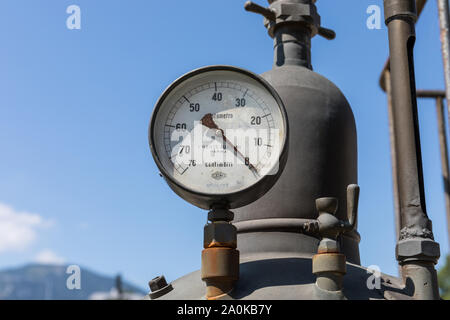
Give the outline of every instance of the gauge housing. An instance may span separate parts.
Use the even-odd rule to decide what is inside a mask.
[[[230,66],[217,65],[200,68],[192,71],[182,76],[173,82],[163,93],[157,102],[151,117],[148,135],[151,153],[160,172],[170,187],[174,192],[185,200],[198,207],[208,210],[214,207],[224,207],[230,209],[242,207],[253,202],[263,196],[276,182],[283,171],[287,160],[289,143],[289,129],[287,115],[283,102],[276,91],[268,82],[258,75],[241,68]],[[177,88],[186,81],[203,73],[215,72],[213,71],[224,71],[235,72],[259,83],[273,98],[277,103],[281,116],[281,120],[284,127],[284,133],[283,138],[279,145],[279,150],[278,169],[275,174],[265,175],[253,184],[244,189],[228,193],[212,193],[200,192],[191,188],[178,180],[171,175],[163,164],[159,153],[156,146],[155,130],[157,117],[161,107],[169,95]]]

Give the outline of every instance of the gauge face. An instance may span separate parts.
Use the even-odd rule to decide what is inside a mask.
[[[242,69],[222,66],[214,66],[196,70],[175,81],[164,93],[157,104],[151,119],[149,136],[152,153],[159,168],[171,187],[180,195],[195,205],[207,208],[216,202],[227,202],[230,207],[247,204],[267,191],[274,182],[266,183],[280,174],[280,156],[285,153],[287,136],[287,121],[285,111],[281,100],[273,89],[260,77]]]

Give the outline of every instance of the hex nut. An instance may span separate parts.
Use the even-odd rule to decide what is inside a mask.
[[[167,284],[167,282],[164,276],[162,275],[161,275],[149,281],[149,286],[151,291],[149,294],[150,299],[156,299],[164,295],[173,290],[173,286],[171,284]]]
[[[425,238],[412,238],[399,241],[396,247],[396,256],[397,260],[404,262],[414,260],[437,261],[440,256],[440,248],[439,244],[431,239]]]
[[[167,282],[164,276],[163,275],[156,277],[149,281],[149,286],[151,291],[153,292],[161,289],[167,286]]]
[[[287,3],[280,1],[276,1],[274,2],[270,2],[270,7],[275,13],[276,21],[272,21],[264,17],[264,25],[268,30],[269,36],[274,37],[275,29],[279,24],[288,23],[303,23],[309,25],[307,26],[311,28],[312,34],[310,35],[314,36],[317,34],[321,23],[321,19],[317,11],[315,4],[293,3]]]
[[[204,230],[204,248],[217,247],[222,247],[237,248],[237,230],[235,226],[229,223],[225,222],[216,222],[205,225]]]
[[[320,17],[317,12],[316,6],[311,4],[291,3],[276,2],[270,6],[275,11],[276,15],[277,22],[288,21],[307,21],[318,27],[320,26]]]
[[[215,209],[208,212],[208,220],[213,222],[218,221],[232,221],[234,218],[234,214],[232,211],[225,209]]]
[[[339,253],[339,249],[337,243],[337,241],[330,239],[325,238],[320,241],[318,248],[318,253]]]

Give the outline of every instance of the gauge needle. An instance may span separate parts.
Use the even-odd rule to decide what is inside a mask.
[[[207,113],[201,120],[202,125],[203,125],[211,129],[219,130],[221,133],[223,140],[233,148],[235,153],[239,155],[244,161],[245,164],[246,162],[245,160],[246,158],[231,141],[228,140],[224,133],[224,130],[218,127],[213,118],[211,113]],[[248,161],[248,166],[250,170],[251,170],[257,175],[259,175],[258,170],[249,162]]]

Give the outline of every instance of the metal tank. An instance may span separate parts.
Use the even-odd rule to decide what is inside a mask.
[[[286,106],[290,128],[289,155],[285,169],[274,187],[264,196],[252,204],[234,211],[234,224],[237,229],[237,247],[240,253],[238,281],[224,278],[233,289],[213,299],[323,299],[332,300],[355,299],[393,299],[436,298],[433,294],[418,295],[421,291],[421,284],[435,281],[432,267],[427,266],[403,279],[377,273],[360,266],[357,226],[357,213],[359,189],[357,185],[357,140],[354,116],[347,100],[338,88],[324,77],[312,71],[311,60],[311,38],[317,34],[333,40],[334,31],[320,27],[320,17],[316,12],[315,0],[269,0],[269,9],[250,2],[245,3],[246,10],[264,15],[264,23],[274,41],[274,68],[262,75],[277,91]],[[202,279],[203,273],[198,270],[168,284],[162,276],[150,281],[151,292],[148,299],[212,299],[206,294],[206,286]],[[409,244],[398,248],[397,256],[408,256],[412,267],[420,268],[423,254]],[[218,260],[208,262],[225,275],[230,271],[232,263]],[[385,5],[406,3],[410,0],[385,1]]]
[[[342,93],[331,81],[311,70],[311,37],[326,29],[320,28],[320,17],[312,0],[279,0],[270,2],[270,11],[261,11],[255,4],[247,3],[247,10],[259,12],[265,15],[265,23],[269,34],[274,40],[274,58],[273,69],[261,75],[277,90],[285,105],[290,125],[290,153],[284,172],[274,186],[264,197],[253,203],[236,211],[235,225],[238,229],[238,241],[241,254],[257,252],[315,252],[317,248],[317,239],[300,233],[301,225],[309,219],[316,219],[318,215],[314,202],[316,198],[332,196],[338,198],[340,205],[336,216],[343,220],[345,215],[346,186],[357,182],[357,137],[354,117],[348,102]],[[342,249],[350,262],[359,264],[359,235],[354,232],[342,238]],[[327,30],[329,36],[333,37],[332,32]]]

